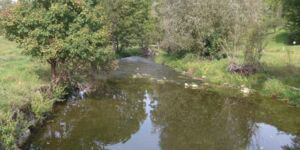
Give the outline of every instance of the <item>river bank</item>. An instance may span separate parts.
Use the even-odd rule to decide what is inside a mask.
[[[0,145],[7,147],[9,149],[13,149],[23,144],[32,131],[28,130],[46,118],[47,114],[53,109],[54,100],[47,100],[39,90],[42,86],[46,85],[50,82],[49,70],[43,63],[32,61],[30,57],[24,56],[14,43],[6,40],[0,37],[0,92]],[[197,59],[190,55],[182,59],[178,59],[170,56],[163,51],[159,51],[159,55],[154,58],[156,62],[166,65],[195,79],[218,85],[232,85],[239,88],[247,87],[256,91],[261,95],[284,101],[294,105],[300,105],[300,95],[298,90],[300,83],[300,63],[297,62],[300,60],[300,46],[291,47],[277,42],[273,39],[262,59],[263,70],[256,74],[248,77],[241,76],[236,74],[232,74],[227,71],[229,60],[210,61]],[[120,72],[133,72],[139,69],[144,73],[150,70],[143,70],[143,66],[138,68],[131,68],[131,71],[125,70]],[[157,82],[164,83],[165,76],[161,76]],[[172,70],[168,76],[176,74]],[[127,54],[130,55],[137,54],[142,55],[142,53]],[[158,69],[152,66],[148,68]],[[184,81],[181,86],[184,87]],[[132,63],[135,63],[134,58]],[[194,86],[191,81],[191,86]]]
[[[2,37],[0,37],[0,145],[8,149],[15,149],[25,142],[26,137],[30,135],[30,131],[29,128],[33,126],[45,118],[47,112],[51,111],[54,101],[52,100],[45,99],[43,95],[39,90],[41,86],[48,85],[50,77],[48,76],[49,72],[49,68],[41,62],[35,62],[31,60],[31,58],[22,54],[16,43],[8,41]]]
[[[203,148],[209,150],[223,149],[228,150],[236,149],[249,150],[266,149],[264,150],[296,149],[299,136],[300,112],[298,108],[289,106],[278,101],[274,101],[260,96],[255,93],[245,96],[236,89],[223,87],[218,88],[206,84],[201,81],[192,79],[181,74],[166,66],[157,64],[148,59],[140,57],[127,57],[119,60],[119,68],[109,74],[106,78],[94,81],[95,89],[86,99],[79,101],[73,101],[56,107],[53,116],[46,124],[35,131],[23,149],[95,149],[128,150],[136,149],[151,150],[175,150]],[[199,87],[186,87],[184,83],[197,85]]]
[[[228,67],[230,63],[228,59],[216,60],[200,60],[192,55],[187,55],[183,58],[177,58],[170,55],[163,51],[159,51],[157,56],[155,58],[155,62],[166,65],[178,71],[193,77],[202,79],[208,82],[220,85],[231,85],[237,87],[247,87],[256,91],[261,95],[284,101],[290,104],[300,106],[300,61],[300,46],[289,46],[284,43],[287,36],[285,32],[281,31],[280,32],[270,35],[267,40],[269,41],[266,49],[261,60],[262,67],[257,74],[249,76],[242,76],[238,74],[233,74],[228,71]]]

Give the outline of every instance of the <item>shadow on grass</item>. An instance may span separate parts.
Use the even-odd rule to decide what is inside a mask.
[[[296,41],[296,44],[299,45],[300,43],[300,37],[298,33],[282,32],[278,34],[274,37],[275,42],[288,46],[288,45],[291,46],[295,43],[292,42]]]
[[[38,75],[39,79],[45,82],[50,82],[51,80],[51,73],[49,69],[47,68],[37,68],[35,71],[36,74]]]
[[[263,72],[260,73],[261,76],[258,78],[257,87],[261,92],[262,94],[276,98],[283,100],[288,100],[289,103],[295,105],[300,106],[300,67],[295,66],[291,65],[277,66],[273,66],[263,65]]]
[[[277,66],[273,66],[263,65],[264,71],[267,75],[269,77],[279,80],[283,83],[287,85],[295,87],[300,88],[300,67],[295,66],[293,65]]]
[[[282,32],[278,34],[275,36],[275,41],[276,43],[280,43],[286,45],[288,45],[288,41],[289,33],[287,32]]]

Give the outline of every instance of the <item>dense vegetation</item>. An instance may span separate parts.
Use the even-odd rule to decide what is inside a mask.
[[[73,73],[71,70],[77,70],[85,68],[88,66],[105,66],[113,56],[112,51],[108,50],[109,39],[109,28],[103,11],[104,7],[96,3],[81,1],[67,2],[69,1],[42,1],[44,2],[36,1],[21,1],[12,9],[3,14],[4,21],[3,22],[6,32],[6,38],[17,41],[24,49],[24,53],[45,61],[50,64],[52,79],[54,81],[67,75],[68,76]]]
[[[239,0],[233,1],[225,0],[221,1],[215,0],[204,0],[200,2],[193,0],[189,0],[184,2],[168,0],[161,2],[162,28],[165,32],[165,35],[163,40],[164,48],[170,52],[183,54],[186,53],[192,53],[203,58],[216,59],[227,57],[235,59],[237,52],[243,50],[246,58],[245,59],[246,63],[255,63],[259,57],[263,44],[261,39],[264,37],[266,31],[265,26],[266,22],[263,15],[266,12],[264,4],[262,0],[241,1]]]
[[[51,85],[42,87],[37,83],[27,88],[24,92],[20,89],[6,90],[10,86],[5,84],[3,86],[5,92],[0,97],[9,99],[9,103],[2,99],[1,112],[1,120],[0,137],[1,145],[5,147],[14,149],[18,139],[28,127],[34,125],[26,117],[29,112],[23,112],[21,108],[29,106],[38,121],[40,115],[50,110],[53,102],[52,99],[59,100],[64,95],[67,90],[73,88],[68,86],[76,86],[83,71],[93,73],[99,70],[109,70],[114,66],[115,52],[112,48],[117,43],[116,47],[122,49],[134,44],[146,45],[146,32],[148,28],[149,13],[151,4],[150,1],[120,1],[113,3],[110,1],[84,0],[68,1],[32,1],[20,0],[14,5],[8,1],[1,3],[1,26],[5,37],[10,40],[17,42],[22,49],[22,53],[28,55],[25,59],[31,58],[44,64],[49,64],[51,79]],[[21,98],[13,98],[19,96],[13,91],[19,91],[21,96],[29,95],[31,97]],[[36,78],[36,72],[30,72],[25,76],[31,76]],[[7,72],[13,71],[12,69],[0,67]],[[4,82],[7,77],[4,75],[2,76]],[[4,59],[10,56],[3,54]],[[36,112],[36,107],[43,107],[38,110]],[[10,118],[17,115],[18,119]],[[17,84],[12,81],[8,84]],[[8,51],[4,46],[3,51]],[[45,104],[47,109],[43,110]],[[35,106],[36,102],[40,105]],[[12,103],[16,103],[11,107]],[[36,99],[35,95],[39,96]]]
[[[296,41],[298,41],[299,44],[300,36],[300,18],[299,20],[300,12],[300,1],[298,0],[291,0],[289,1],[283,1],[283,3],[284,15],[288,21],[287,24],[288,29],[289,29],[292,34],[292,35],[289,39],[290,44],[294,44],[291,42]]]
[[[109,71],[115,67],[114,60],[118,57],[137,55],[151,55],[155,50],[158,55],[156,60],[192,76],[200,77],[209,82],[219,84],[233,85],[237,87],[244,86],[257,90],[260,94],[289,101],[290,103],[300,105],[300,85],[299,46],[292,46],[300,43],[300,0],[294,0],[194,0],[89,0],[19,0],[16,4],[9,0],[1,0],[0,5],[1,16],[0,27],[0,34],[18,44],[20,50],[13,43],[9,43],[1,37],[0,50],[0,81],[1,85],[0,90],[0,145],[13,149],[16,145],[16,139],[30,124],[22,119],[11,119],[12,115],[28,104],[32,107],[32,111],[37,118],[42,118],[45,112],[49,111],[54,101],[60,98],[65,92],[67,85],[75,85],[82,80],[82,75],[86,76],[100,70]],[[48,83],[52,83],[48,86],[41,86]],[[46,93],[42,87],[47,87]],[[48,80],[41,80],[48,77]],[[19,85],[24,85],[22,89]]]
[[[44,94],[37,90],[42,86],[46,85],[49,81],[48,77],[49,69],[46,65],[32,60],[30,57],[22,55],[21,51],[15,43],[7,41],[2,37],[0,37],[0,94],[0,140],[3,145],[12,149],[15,147],[15,138],[28,127],[33,125],[23,119],[23,115],[19,116],[17,120],[11,118],[13,114],[18,112],[18,109],[31,103],[32,110],[35,114],[38,119],[42,119],[46,113],[51,109],[54,99],[47,99],[42,95]],[[17,124],[21,126],[16,127]]]

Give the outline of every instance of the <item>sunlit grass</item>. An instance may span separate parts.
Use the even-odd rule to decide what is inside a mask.
[[[0,140],[8,147],[13,147],[16,133],[16,124],[11,118],[12,113],[16,110],[21,106],[27,104],[31,104],[33,111],[37,117],[41,117],[42,113],[48,111],[52,105],[52,101],[45,100],[39,91],[40,86],[46,83],[47,81],[41,79],[47,79],[45,77],[41,78],[40,74],[49,70],[43,63],[37,62],[32,61],[30,57],[22,55],[20,50],[15,43],[7,41],[2,37],[0,37]]]
[[[262,64],[262,68],[257,74],[247,77],[236,74],[229,73],[227,68],[229,63],[228,59],[209,61],[211,60],[200,60],[192,57],[188,55],[182,59],[178,59],[167,54],[161,51],[159,56],[157,56],[156,61],[167,65],[181,72],[188,72],[191,76],[202,77],[207,81],[211,83],[218,84],[222,84],[226,83],[237,87],[243,85],[255,89],[258,93],[279,99],[284,100],[288,100],[294,104],[300,105],[300,46],[291,46],[286,44],[287,34],[285,31],[282,30],[274,34],[270,34],[266,40],[268,44],[264,52],[261,60]]]

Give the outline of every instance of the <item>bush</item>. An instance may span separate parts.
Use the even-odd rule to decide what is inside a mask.
[[[1,116],[0,117],[0,142],[2,142],[2,146],[4,146],[11,149],[15,149],[16,148],[15,141],[15,137],[13,133],[15,133],[16,129],[17,122],[10,119],[8,115],[1,114],[3,115]],[[0,148],[1,150],[1,146]]]
[[[284,96],[287,89],[285,85],[280,81],[275,79],[271,79],[267,80],[264,84],[263,89],[263,94],[266,95],[274,97],[277,97],[282,98]]]
[[[286,97],[288,97],[292,104],[297,104],[295,105],[300,106],[300,91],[291,90],[287,90],[285,94]]]

